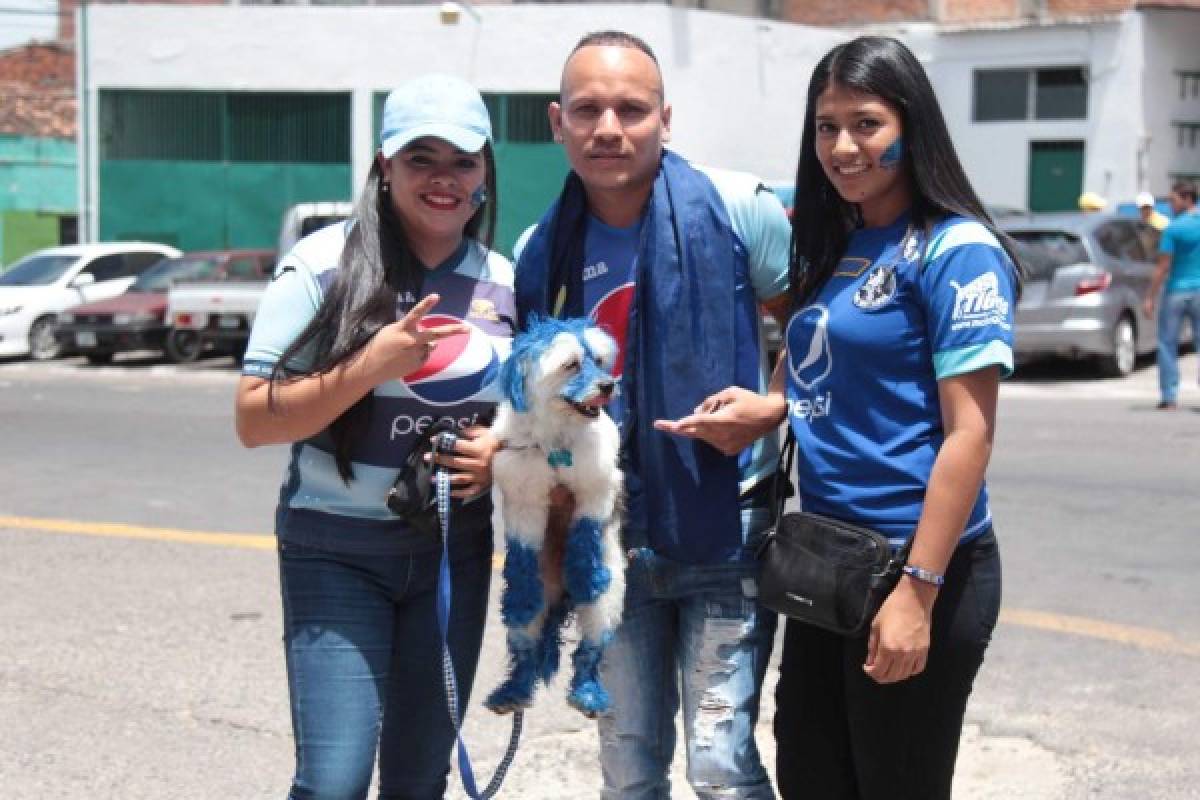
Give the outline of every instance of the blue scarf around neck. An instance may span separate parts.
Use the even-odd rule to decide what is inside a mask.
[[[622,386],[630,410],[623,443],[622,466],[626,473],[627,511],[623,537],[626,548],[648,545],[669,557],[689,564],[727,560],[730,542],[740,542],[737,456],[726,456],[702,441],[655,431],[655,419],[676,419],[691,414],[704,397],[735,384],[735,238],[724,203],[710,180],[679,156],[665,150],[643,218],[634,303],[631,307]],[[559,198],[546,213],[522,251],[516,270],[516,298],[520,328],[525,328],[530,313],[574,318],[584,315],[583,282],[584,251],[589,213],[584,185],[572,171]]]

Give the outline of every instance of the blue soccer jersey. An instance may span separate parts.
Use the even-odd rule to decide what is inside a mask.
[[[461,427],[470,424],[502,399],[496,379],[502,360],[508,356],[515,327],[512,265],[508,260],[473,241],[468,241],[445,263],[425,274],[419,296],[400,297],[397,309],[398,319],[427,294],[438,293],[440,301],[423,320],[424,326],[465,322],[470,332],[440,340],[424,366],[401,380],[387,382],[375,388],[368,427],[351,456],[354,478],[348,485],[339,477],[327,432],[295,445],[285,481],[284,502],[289,508],[356,519],[364,532],[374,526],[396,527],[400,522],[385,505],[385,498],[418,435],[439,419],[450,419]],[[304,238],[280,263],[258,310],[243,366],[243,374],[268,378],[283,352],[313,318],[337,272],[339,258],[351,223],[338,223]],[[309,368],[310,360],[302,354],[289,367],[302,372]]]
[[[856,230],[834,275],[808,304],[793,315],[786,330],[789,420],[796,434],[799,489],[804,509],[876,529],[898,544],[913,534],[921,513],[929,478],[944,437],[937,380],[998,365],[1003,375],[1011,374],[1015,278],[1010,259],[987,228],[972,220],[952,216],[935,226],[928,245],[905,216],[888,227]],[[964,541],[985,531],[991,521],[985,485],[979,494],[963,534]]]

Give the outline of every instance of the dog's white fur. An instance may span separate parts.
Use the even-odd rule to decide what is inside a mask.
[[[531,639],[540,640],[549,609],[562,601],[565,589],[560,548],[556,559],[545,549],[550,494],[555,485],[564,485],[574,496],[575,504],[568,531],[572,531],[582,518],[600,523],[602,560],[612,580],[593,602],[575,604],[575,612],[583,639],[604,646],[621,620],[625,590],[624,559],[619,543],[621,476],[618,466],[619,434],[616,426],[604,411],[590,418],[562,398],[563,387],[576,375],[580,361],[590,358],[609,374],[618,352],[615,342],[601,330],[590,326],[582,332],[586,348],[573,333],[558,333],[533,363],[518,365],[525,377],[526,411],[517,411],[509,402],[500,405],[492,431],[503,444],[493,460],[493,481],[501,496],[506,535],[538,553],[545,604],[522,632]],[[551,465],[548,453],[569,450],[571,465]]]

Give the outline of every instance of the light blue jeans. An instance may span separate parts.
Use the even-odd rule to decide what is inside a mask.
[[[1178,343],[1183,317],[1190,317],[1194,339],[1200,336],[1200,290],[1187,292],[1164,293],[1158,318],[1158,341],[1157,362],[1161,399],[1164,403],[1177,403],[1180,378],[1178,363]]]
[[[777,616],[757,604],[756,563],[748,553],[744,562],[712,565],[687,565],[669,561],[641,548],[629,562],[625,615],[601,663],[600,676],[612,699],[613,711],[599,718],[603,780],[602,800],[671,800],[668,774],[675,746],[675,714],[683,706],[688,781],[699,798],[739,798],[751,800],[773,800],[775,795],[754,740],[762,684],[774,637]]]

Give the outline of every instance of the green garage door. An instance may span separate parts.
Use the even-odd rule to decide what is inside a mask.
[[[99,236],[105,240],[144,239],[172,244],[186,250],[276,246],[281,215],[288,206],[303,201],[346,200],[351,198],[350,95],[342,94],[123,91],[100,92]]]
[[[1065,211],[1078,210],[1078,200],[1082,192],[1084,165],[1084,141],[1054,141],[1050,142],[1031,142],[1029,185],[1029,210],[1035,212]]]

